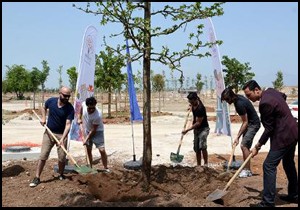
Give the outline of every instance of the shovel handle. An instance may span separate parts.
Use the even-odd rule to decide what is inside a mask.
[[[67,151],[64,147],[65,146],[61,146],[61,147],[65,153],[66,153],[76,167],[80,168],[79,167],[79,166],[73,158]],[[46,123],[44,126],[48,132],[54,139],[57,143],[58,144],[60,144],[60,142],[53,133],[47,126]],[[33,112],[39,120],[40,122],[41,120],[40,118],[34,110],[32,110]]]
[[[236,146],[236,144],[233,144],[233,145],[230,158],[228,163],[227,170],[227,172],[230,168],[230,166],[233,160],[234,153]]]
[[[230,185],[231,185],[233,181],[245,166],[253,156],[252,151],[247,158],[240,167],[235,173],[233,176],[226,185],[224,189],[222,190],[225,191],[226,191]]]
[[[190,108],[186,116],[185,121],[183,128],[184,129],[185,129],[187,124],[189,115],[191,111],[191,110]],[[180,148],[182,143],[183,137],[184,136],[182,133],[180,140],[179,146],[178,147],[177,154],[179,154]]]

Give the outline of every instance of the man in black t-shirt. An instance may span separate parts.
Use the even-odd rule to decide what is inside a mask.
[[[201,165],[201,152],[204,160],[204,165],[206,165],[207,167],[208,162],[207,141],[207,137],[209,133],[210,128],[207,120],[207,116],[206,109],[199,97],[198,97],[196,92],[191,92],[187,97],[191,107],[190,108],[193,114],[193,124],[188,128],[187,128],[181,132],[184,136],[188,131],[193,130],[194,130],[194,150],[196,154],[197,164],[197,165]]]
[[[236,137],[233,144],[238,145],[240,137],[243,136],[241,143],[241,149],[243,154],[243,158],[245,161],[250,154],[250,149],[252,145],[254,137],[259,129],[260,127],[260,121],[256,111],[252,103],[245,97],[239,94],[235,94],[231,88],[227,86],[223,91],[221,95],[221,101],[225,101],[229,104],[233,103],[236,111],[242,120],[242,124]],[[248,161],[244,168],[239,175],[239,177],[249,177],[253,175],[250,169],[250,161]]]

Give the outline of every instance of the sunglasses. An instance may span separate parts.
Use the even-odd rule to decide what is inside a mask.
[[[71,95],[69,95],[61,93],[62,94],[64,98],[70,98]]]

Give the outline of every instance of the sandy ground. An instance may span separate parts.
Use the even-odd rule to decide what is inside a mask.
[[[51,157],[47,162],[41,177],[41,184],[34,188],[28,186],[35,173],[39,147],[44,129],[36,118],[28,113],[22,114],[2,124],[2,146],[16,144],[35,145],[37,150],[26,156],[14,154],[10,156],[2,151],[2,179],[2,207],[25,206],[31,207],[44,206],[104,207],[108,206],[113,207],[196,207],[247,207],[260,201],[263,187],[262,182],[262,164],[269,148],[269,144],[263,146],[258,156],[251,160],[251,165],[253,172],[253,176],[248,178],[236,178],[223,198],[217,202],[206,201],[207,196],[218,189],[222,190],[235,172],[234,170],[224,173],[224,161],[228,160],[231,152],[231,137],[215,134],[215,121],[209,121],[211,131],[208,138],[209,167],[196,166],[195,155],[193,151],[193,135],[191,131],[184,137],[180,152],[184,157],[182,164],[175,164],[170,161],[170,152],[176,153],[178,146],[186,114],[187,101],[182,98],[173,98],[173,101],[166,101],[162,111],[172,113],[171,115],[152,117],[152,160],[151,183],[149,191],[145,191],[142,185],[140,171],[125,170],[123,164],[133,159],[133,153],[138,161],[142,156],[143,142],[143,123],[134,123],[133,128],[130,123],[105,124],[105,135],[106,149],[108,154],[109,168],[113,171],[109,174],[101,173],[84,175],[71,173],[66,175],[67,179],[63,181],[59,181],[52,168],[57,162],[55,148],[51,153]],[[84,149],[81,142],[70,141],[69,153],[75,158],[79,165],[85,164]],[[280,163],[277,174],[277,184],[276,188],[278,195],[287,193],[286,186],[287,180]],[[30,104],[22,102],[2,102],[2,109],[18,111],[30,108]],[[94,148],[94,168],[102,169],[99,152]],[[296,207],[299,205],[283,202],[276,196],[276,206],[287,207]],[[237,134],[241,123],[232,123],[231,128],[233,136]],[[237,147],[235,153],[237,160],[242,160],[240,147]],[[214,107],[215,101],[206,99],[203,103]],[[262,126],[254,139],[254,145],[263,131]],[[208,116],[215,116],[215,112],[209,112]],[[298,167],[298,155],[295,159]]]

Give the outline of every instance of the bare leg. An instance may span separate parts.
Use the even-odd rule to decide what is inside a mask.
[[[248,148],[244,146],[241,145],[241,149],[243,154],[243,160],[245,161],[250,154],[250,152]],[[247,164],[246,164],[244,168],[250,170],[250,159]]]
[[[204,165],[207,165],[208,163],[208,154],[207,149],[203,149],[202,152],[203,157],[204,161]]]
[[[36,173],[36,177],[39,178],[40,178],[40,176],[42,172],[46,162],[46,160],[39,160],[38,163]]]
[[[63,161],[58,161],[58,171],[60,175],[62,175],[64,171],[65,167],[65,161],[61,162]]]
[[[99,151],[101,156],[102,163],[105,169],[109,168],[107,166],[107,155],[105,149],[106,148],[101,147],[100,149],[99,147]]]
[[[196,155],[197,165],[201,165],[201,151],[197,151],[199,152],[196,152]]]
[[[92,154],[92,147],[88,147],[87,145],[86,149],[87,147],[87,154],[89,159],[90,165],[91,169],[93,164],[92,163],[93,159]]]

